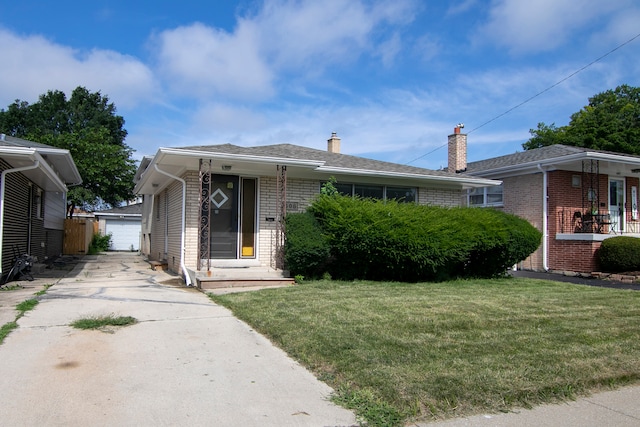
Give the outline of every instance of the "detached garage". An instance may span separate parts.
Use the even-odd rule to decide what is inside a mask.
[[[142,203],[134,204],[93,213],[99,222],[99,228],[101,233],[106,235],[111,233],[111,245],[110,250],[119,251],[139,251],[140,247],[141,229],[141,221]]]

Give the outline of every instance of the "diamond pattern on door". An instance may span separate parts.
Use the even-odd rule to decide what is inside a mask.
[[[225,204],[229,199],[229,197],[219,188],[214,191],[210,197],[210,199],[213,205],[217,208],[219,208]]]

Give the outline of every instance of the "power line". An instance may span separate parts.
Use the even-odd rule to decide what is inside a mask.
[[[574,76],[588,68],[636,39],[640,37],[640,33],[621,44],[584,66],[558,81],[554,84],[539,92],[518,104],[510,108],[504,112],[485,122],[466,133],[471,133],[502,117],[532,100],[554,88]],[[447,142],[429,152],[405,164],[409,164],[423,158],[447,145]]]

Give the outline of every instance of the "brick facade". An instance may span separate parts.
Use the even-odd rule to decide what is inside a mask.
[[[466,192],[462,190],[437,189],[420,187],[422,188],[418,188],[417,200],[418,204],[425,205],[433,205],[449,207],[461,206],[466,198]]]
[[[527,175],[503,178],[503,210],[508,213],[514,214],[528,221],[541,232],[543,232],[543,208],[542,204],[543,192],[543,177],[541,172],[537,174]],[[542,247],[540,247],[526,259],[520,263],[519,268],[529,270],[543,270],[543,260]]]
[[[601,234],[591,238],[585,234],[575,234],[574,221],[575,212],[583,212],[590,209],[591,203],[586,195],[590,183],[583,182],[584,177],[580,172],[564,171],[552,171],[547,174],[548,184],[548,266],[549,270],[584,272],[598,271],[597,252],[603,240],[616,234]],[[542,174],[536,174],[504,179],[504,194],[505,210],[527,219],[542,232],[542,197],[541,192]],[[623,226],[623,232],[639,232],[635,227],[636,221],[631,221],[631,186],[639,187],[639,179],[635,177],[622,177],[625,181],[626,200]],[[594,204],[600,212],[609,212],[609,175],[598,175],[597,186],[597,199]],[[522,269],[542,270],[542,251],[540,247],[529,259],[522,263]],[[560,238],[559,234],[565,237]]]
[[[154,197],[151,221],[154,225],[149,231],[149,258],[155,260],[165,260],[171,271],[180,272],[180,254],[182,194],[182,183],[175,181]],[[255,257],[262,266],[275,266],[277,206],[276,179],[275,175],[258,177],[257,245]],[[197,270],[198,264],[199,205],[200,183],[197,171],[188,171],[180,177],[186,182],[185,231],[185,266],[191,270]],[[287,212],[304,212],[315,195],[319,194],[322,181],[316,180],[292,178],[287,180],[286,196],[287,200]],[[464,195],[464,191],[442,189],[418,188],[418,203],[448,206],[460,206]]]

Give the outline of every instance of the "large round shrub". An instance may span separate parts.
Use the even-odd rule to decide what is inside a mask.
[[[454,277],[491,277],[503,274],[507,268],[524,259],[540,245],[541,233],[523,219],[491,209],[465,208],[449,208],[365,199],[335,195],[320,195],[308,209],[316,218],[331,247],[331,261],[328,271],[336,278],[410,281],[427,280],[442,280]]]
[[[604,240],[598,252],[600,266],[604,271],[611,272],[640,271],[640,238],[625,236],[618,236]]]

